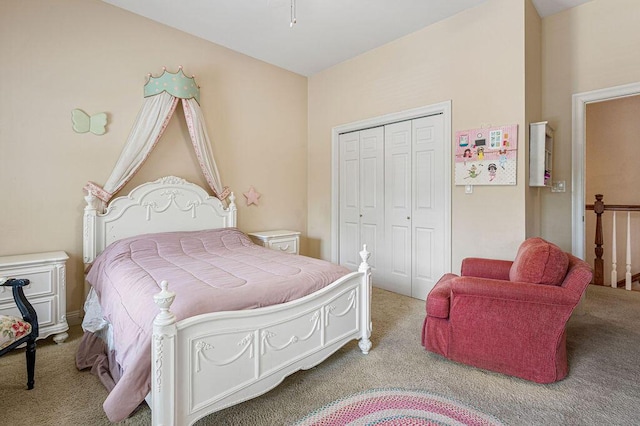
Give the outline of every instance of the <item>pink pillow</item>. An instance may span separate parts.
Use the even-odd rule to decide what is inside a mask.
[[[509,276],[510,281],[524,282],[549,285],[561,285],[567,271],[569,260],[567,254],[557,246],[542,239],[537,237],[527,239],[521,244],[516,257],[510,269]]]

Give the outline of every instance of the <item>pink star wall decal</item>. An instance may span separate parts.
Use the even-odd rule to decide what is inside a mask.
[[[243,195],[246,197],[247,205],[248,206],[252,204],[258,205],[258,200],[260,197],[262,195],[255,191],[254,187],[252,185],[247,193],[246,191]]]

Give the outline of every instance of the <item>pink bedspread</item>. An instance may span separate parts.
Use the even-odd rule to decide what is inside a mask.
[[[88,282],[96,289],[105,318],[113,325],[116,359],[122,369],[122,376],[102,405],[110,421],[120,421],[129,416],[150,391],[152,321],[159,311],[152,296],[160,291],[159,282],[166,279],[169,283],[169,289],[177,294],[171,309],[178,320],[208,312],[249,309],[282,303],[302,297],[322,288],[348,273],[348,269],[321,260],[278,252],[254,244],[245,234],[233,227],[206,231],[161,233],[124,239],[110,245],[95,261],[87,277]]]

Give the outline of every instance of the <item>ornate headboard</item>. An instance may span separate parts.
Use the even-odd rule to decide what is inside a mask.
[[[219,199],[209,195],[204,189],[197,185],[175,176],[167,176],[141,185],[132,190],[127,196],[118,197],[109,203],[104,213],[99,213],[97,207],[98,201],[91,193],[84,197],[87,203],[84,210],[83,233],[83,253],[84,263],[91,263],[109,244],[120,239],[141,234],[174,231],[192,231],[236,226],[237,210],[233,193],[229,197],[229,206],[225,207]]]

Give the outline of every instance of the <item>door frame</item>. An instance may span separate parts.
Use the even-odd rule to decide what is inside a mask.
[[[586,108],[589,103],[593,103],[621,98],[640,94],[640,82],[617,86],[580,93],[573,95],[572,118],[572,254],[584,260],[585,250],[585,207],[586,141]]]
[[[444,245],[445,253],[445,272],[451,271],[451,259],[452,255],[451,240],[451,205],[452,195],[451,136],[452,121],[451,112],[451,100],[443,102],[367,119],[334,127],[332,131],[332,168],[331,199],[332,203],[331,212],[331,261],[338,264],[339,242],[339,135],[343,133],[362,130],[431,115],[439,114],[443,115],[444,154],[446,159],[444,167],[445,179],[445,200],[444,204],[445,212],[445,227],[444,231],[445,237]]]

